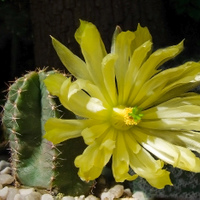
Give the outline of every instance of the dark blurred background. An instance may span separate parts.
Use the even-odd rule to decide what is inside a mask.
[[[49,35],[53,36],[70,48],[74,53],[80,56],[80,50],[74,38],[74,33],[79,25],[79,18],[93,22],[98,28],[109,52],[112,34],[116,25],[120,25],[123,30],[135,30],[138,23],[143,26],[147,26],[152,34],[155,48],[163,47],[178,43],[185,38],[185,49],[181,56],[178,57],[178,61],[183,62],[189,59],[200,60],[200,33],[199,29],[200,21],[200,0],[106,0],[61,0],[57,1],[53,0],[0,0],[0,85],[1,91],[7,88],[6,83],[20,76],[29,70],[33,70],[38,67],[42,68],[46,66],[64,69],[52,47]]]

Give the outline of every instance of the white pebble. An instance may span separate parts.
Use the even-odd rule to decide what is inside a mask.
[[[25,196],[25,200],[40,200],[41,198],[41,194],[38,192],[33,192]]]
[[[4,169],[0,171],[0,174],[11,174],[11,170],[12,171],[10,167],[5,167]]]
[[[115,198],[114,194],[112,194],[108,192],[103,192],[101,195],[101,200],[113,200]]]
[[[19,193],[24,196],[29,194],[35,191],[34,188],[29,188],[27,189],[19,189]]]
[[[16,194],[14,198],[14,200],[25,200],[25,197],[24,196],[20,194]]]
[[[119,198],[123,195],[124,189],[125,188],[121,185],[116,185],[110,189],[106,192],[103,192],[101,195],[101,200],[113,200],[115,198]]]
[[[75,200],[84,200],[85,198],[85,196],[83,195],[79,196],[74,197]]]
[[[109,192],[115,194],[115,198],[118,198],[122,196],[124,191],[124,189],[123,185],[116,185],[107,192]]]
[[[1,161],[0,162],[0,171],[1,171],[5,168],[10,166],[10,163],[3,160]]]
[[[99,200],[99,198],[97,198],[97,197],[93,195],[90,195],[86,197],[85,200]]]
[[[131,196],[135,199],[133,200],[146,200],[147,199],[144,194],[143,192],[138,192],[140,191],[136,192]]]
[[[6,199],[8,192],[8,187],[7,186],[5,187],[4,188],[0,190],[0,197],[4,200]]]
[[[7,199],[5,200],[13,200],[15,196],[15,195],[19,193],[18,189],[14,188],[9,188],[8,191]]]
[[[129,188],[125,188],[127,189],[124,189],[124,195],[127,197],[132,197],[132,193],[130,189]]]
[[[65,196],[61,199],[64,200],[74,200],[74,197],[70,196]]]
[[[41,200],[53,200],[53,199],[52,195],[48,194],[44,194],[41,196]]]
[[[10,184],[14,181],[14,177],[10,176],[12,175],[6,174],[0,174],[0,184],[5,185]]]

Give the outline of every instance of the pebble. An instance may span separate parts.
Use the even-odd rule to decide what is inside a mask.
[[[0,171],[1,171],[5,168],[10,166],[10,163],[3,160],[1,160],[0,163]]]
[[[70,196],[65,196],[61,199],[64,200],[74,200],[74,197]]]
[[[8,185],[12,183],[14,181],[14,177],[13,177],[9,174],[0,174],[0,184],[4,185]]]
[[[93,195],[90,195],[86,197],[85,200],[99,200],[99,198],[97,198],[97,197]]]
[[[41,196],[41,200],[54,200],[52,196],[53,195],[48,194],[44,194]]]
[[[15,196],[15,195],[19,193],[18,189],[14,188],[9,188],[8,191],[7,199],[5,200],[13,200]]]
[[[29,194],[30,194],[35,191],[34,188],[29,188],[27,189],[19,189],[19,193],[24,196],[28,195]]]
[[[116,185],[110,189],[106,192],[103,192],[101,195],[101,200],[112,200],[116,198],[119,198],[123,195],[124,191],[124,187],[121,185]]]
[[[38,192],[31,192],[30,194],[26,195],[25,196],[25,200],[40,200],[42,195]]]
[[[144,194],[143,192],[136,192],[131,196],[135,199],[133,200],[147,200],[147,199]]]
[[[8,194],[8,187],[7,186],[3,188],[0,190],[0,197],[4,200],[5,200]]]
[[[124,189],[124,194],[123,195],[127,197],[132,197],[132,193],[130,189],[129,188],[125,188],[127,189]]]
[[[73,198],[76,200],[84,200],[85,198],[85,196],[83,195],[76,197]]]
[[[11,168],[10,167],[6,167],[0,171],[0,174],[11,174]]]
[[[120,198],[120,200],[137,200],[135,198],[131,197],[128,197],[124,198]]]
[[[16,194],[14,198],[14,200],[25,200],[25,197],[24,196],[20,194]]]

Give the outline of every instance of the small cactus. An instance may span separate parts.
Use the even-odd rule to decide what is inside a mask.
[[[77,155],[82,153],[82,152],[85,147],[84,141],[79,138],[64,142],[58,146],[56,146],[42,137],[45,133],[44,128],[44,124],[48,118],[52,117],[63,118],[76,118],[70,111],[61,111],[62,107],[60,106],[57,98],[51,96],[46,89],[43,80],[50,74],[55,72],[46,72],[43,70],[37,72],[31,72],[18,79],[10,86],[5,106],[2,120],[4,128],[9,141],[11,153],[11,161],[13,172],[16,182],[23,185],[48,189],[70,195],[74,195],[87,194],[90,189],[91,183],[86,183],[81,181],[77,174],[77,170],[74,165],[74,160]]]

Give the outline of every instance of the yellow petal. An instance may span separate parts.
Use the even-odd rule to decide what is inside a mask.
[[[138,24],[137,29],[134,33],[135,35],[135,40],[133,41],[133,45],[132,43],[134,49],[133,50],[137,49],[139,47],[147,41],[152,41],[152,37],[147,27],[141,27],[140,24]]]
[[[118,90],[118,99],[119,97],[118,103],[120,104],[122,103],[124,86],[124,77],[126,73],[128,66],[129,61],[132,54],[131,48],[131,44],[135,37],[135,34],[132,32],[128,31],[126,32],[121,32],[117,37],[115,43],[115,52],[113,52],[117,55],[117,59],[115,65],[116,66],[115,69],[117,82]]]
[[[145,61],[148,57],[150,52],[151,52],[152,46],[152,42],[148,41],[147,41],[136,49],[131,57],[124,79],[124,98],[123,102],[124,104],[128,104],[127,100],[128,101],[129,99],[129,102],[133,102],[133,101],[136,97],[133,95],[134,87],[138,86],[137,85],[136,79],[140,68]]]
[[[145,62],[141,68],[140,74],[138,75],[139,79],[139,81],[143,83],[154,75],[157,71],[158,67],[162,65],[162,64],[178,55],[183,49],[183,42],[181,42],[177,45],[172,46],[162,49],[160,49],[156,51],[152,54],[151,55],[147,61]],[[143,73],[144,75],[143,77],[142,75]],[[141,78],[140,76],[141,75]]]
[[[69,110],[70,110],[68,98],[68,92],[70,87],[72,83],[71,82],[71,77],[67,79],[63,82],[63,83],[60,88],[59,99],[62,105]]]
[[[191,105],[200,106],[200,96],[199,94],[190,92],[175,98],[173,98],[160,104],[159,105],[159,106],[163,106],[173,108],[179,107],[187,105]]]
[[[66,120],[54,118],[51,118],[46,122],[45,127],[46,134],[43,137],[55,144],[57,144],[66,140],[73,138],[80,137],[81,135],[81,131],[85,128],[87,127],[90,122],[89,120]]]
[[[164,140],[169,142],[169,143],[187,148],[193,151],[196,151],[200,153],[200,133],[196,131],[192,131],[176,130],[158,130],[148,129],[142,128],[143,132],[149,135],[164,139]]]
[[[163,165],[163,162],[159,160],[156,160],[144,149],[142,147],[138,154],[131,154],[131,151],[130,152],[131,157],[132,155],[132,159],[130,161],[131,168],[133,169],[135,173],[142,177],[146,179],[149,184],[158,189],[162,189],[163,188],[167,185],[172,185],[169,175],[169,172],[165,170],[162,169]]]
[[[141,131],[139,131],[135,130],[135,135],[138,141],[140,142],[142,146],[154,155],[160,159],[174,166],[182,169],[191,171],[195,172],[199,172],[200,170],[200,159],[195,156],[189,149],[175,145],[172,144],[164,140],[157,137],[151,136],[146,134]]]
[[[94,144],[88,146],[84,151],[82,155],[77,156],[75,160],[75,165],[78,169],[79,168],[78,174],[81,179],[85,181],[95,180],[96,178],[100,176],[101,172],[102,172],[103,166],[97,165],[96,160],[95,158],[98,157],[98,159],[103,159],[103,155],[100,155],[98,149],[98,147],[96,143],[92,143]]]
[[[192,89],[198,85],[200,81],[199,74],[200,64],[198,63],[192,62],[188,62],[178,67],[165,70],[158,74],[153,77],[153,78],[146,82],[140,90],[136,97],[132,103],[136,103],[144,108],[148,106],[149,107],[156,103],[160,103],[166,101],[182,94],[187,91],[191,90]]]
[[[59,96],[60,92],[60,89],[63,83],[67,78],[62,74],[58,73],[54,73],[56,74],[52,74],[47,77],[44,81],[45,85],[46,86],[48,91],[53,95]]]
[[[166,139],[165,138],[161,136],[161,137],[168,141],[168,140],[172,143],[177,145],[182,146],[189,149],[193,151],[198,151],[196,152],[200,153],[200,133],[195,131],[187,131],[189,132],[184,131],[174,132],[171,131],[166,133],[167,134],[168,138]],[[163,136],[164,136],[165,133],[163,133]]]
[[[150,185],[158,189],[162,189],[167,185],[173,186],[173,185],[170,179],[170,172],[169,172],[166,170],[165,170],[160,169],[156,171],[156,174],[149,175],[149,174],[144,173],[144,177]],[[149,173],[151,173],[150,171]]]
[[[102,92],[104,91],[101,91],[99,87],[98,87],[92,83],[90,81],[81,79],[77,79],[76,81],[72,83],[69,89],[69,93],[68,97],[71,96],[71,92],[73,95],[74,91],[78,91],[82,90],[86,91],[89,95],[90,96],[100,100],[105,107],[109,105],[107,101],[108,100],[109,102],[109,98],[105,98],[108,97]]]
[[[137,154],[141,149],[142,148],[136,140],[135,141],[134,134],[134,127],[133,129],[132,127],[131,132],[129,132],[129,133],[125,135],[125,140],[127,145],[131,150],[131,152],[134,152],[132,153]]]
[[[66,47],[57,40],[56,39],[52,37],[52,43],[59,57],[63,64],[71,74],[77,78],[79,78],[91,80],[91,78],[87,70],[86,65],[80,58],[75,55]]]
[[[83,137],[86,144],[89,145],[93,143],[95,139],[99,137],[103,134],[109,129],[110,125],[111,124],[107,123],[103,122],[105,123],[101,123],[87,128],[83,130],[81,134]]]
[[[130,157],[128,153],[127,146],[125,139],[126,135],[130,133],[127,132],[118,132],[116,140],[116,147],[114,150],[112,160],[112,167],[113,175],[116,181],[118,182],[122,182],[126,180],[130,180],[129,181],[133,180],[137,178],[137,175],[131,175],[127,172],[129,172],[129,168],[130,160],[129,162]],[[132,145],[134,145],[133,143]]]
[[[164,130],[186,130],[188,131],[193,130],[200,131],[200,119],[192,118],[177,118],[171,119],[163,118],[165,119],[149,120],[141,120],[141,121],[138,125],[138,127],[151,129]]]
[[[75,166],[79,168],[79,172],[78,173],[81,178],[82,179],[87,181],[97,179],[95,178],[99,177],[102,171],[104,166],[107,164],[111,157],[113,152],[113,150],[115,147],[115,139],[116,135],[113,129],[112,129],[107,133],[102,135],[98,138],[90,145],[85,149],[82,155],[78,156],[75,160]]]
[[[111,48],[111,53],[115,52],[115,49],[116,39],[120,32],[121,34],[122,30],[121,30],[120,26],[116,26],[115,30],[113,34]]]
[[[200,101],[200,94],[198,97],[196,94],[196,99],[191,97],[180,97],[172,99],[168,101],[162,103],[157,106],[151,108],[143,111],[143,119],[150,119],[148,120],[158,119],[169,118],[167,119],[180,118],[199,118],[200,120],[200,102],[195,102],[198,104],[196,106],[194,100],[198,100]]]
[[[80,46],[87,65],[87,69],[92,79],[93,83],[95,83],[99,86],[101,86],[103,82],[102,83],[103,79],[101,68],[101,63],[103,59],[103,57],[107,54],[99,33],[97,29],[92,23],[80,20],[80,26],[77,30],[75,34],[75,37]]]
[[[114,106],[115,105],[117,104],[117,95],[115,79],[115,64],[117,57],[117,55],[115,54],[107,54],[109,55],[105,56],[102,62],[102,71],[104,79],[104,83],[107,91],[107,94],[105,96],[111,97],[108,100],[109,103]]]
[[[136,84],[136,87],[135,87],[131,97],[130,100],[131,102],[133,99],[133,97],[137,96],[138,92],[140,91],[144,92],[146,91],[142,90],[142,86],[152,77],[157,73],[158,73],[158,67],[162,65],[165,62],[173,58],[182,51],[183,47],[183,42],[182,42],[177,45],[171,46],[164,49],[160,49],[156,51],[152,54],[150,56],[142,66],[137,76],[137,79],[135,80]]]
[[[194,172],[199,173],[200,171],[200,159],[197,157],[196,157],[194,153],[189,150],[189,149],[177,146],[177,147],[181,153],[181,158],[183,159],[180,159],[179,164],[178,162],[177,167],[181,168],[181,169]]]
[[[62,104],[63,105],[68,109],[73,112],[77,115],[87,118],[97,119],[100,120],[105,119],[106,116],[108,116],[108,110],[106,110],[101,100],[97,99],[98,98],[91,97],[85,92],[83,91],[81,86],[75,82],[71,83],[70,79],[63,83],[60,91],[60,95],[59,98]]]

